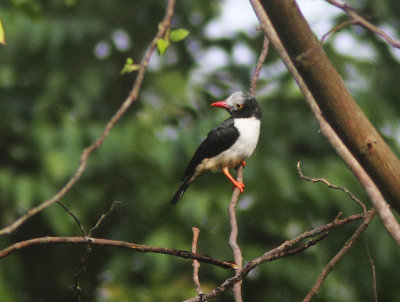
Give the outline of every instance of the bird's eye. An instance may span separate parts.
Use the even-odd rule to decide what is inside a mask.
[[[238,110],[242,109],[243,108],[243,104],[241,104],[237,103],[236,105],[235,103],[235,109]]]

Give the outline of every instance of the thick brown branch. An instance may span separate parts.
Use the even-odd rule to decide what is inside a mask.
[[[369,225],[375,215],[376,211],[375,209],[370,210],[362,223],[349,239],[346,242],[339,252],[333,257],[325,267],[322,272],[318,277],[315,283],[310,291],[304,299],[303,302],[309,302],[313,296],[317,294],[320,287],[328,275],[331,271],[342,258],[350,249],[354,244],[358,238],[365,230]]]
[[[0,259],[10,255],[14,252],[30,247],[39,245],[56,244],[68,243],[69,244],[89,244],[93,246],[97,245],[128,249],[141,252],[148,253],[146,252],[155,253],[166,254],[188,259],[195,259],[202,262],[218,266],[226,269],[231,268],[235,270],[236,266],[234,263],[227,261],[221,261],[205,255],[193,253],[187,251],[168,248],[144,245],[122,241],[98,238],[84,237],[51,237],[44,237],[27,240],[16,243],[0,251]]]
[[[360,163],[369,175],[395,208],[400,212],[400,172],[400,162],[382,138],[350,95],[341,78],[325,54],[306,21],[301,14],[295,0],[262,0],[262,5],[292,62],[320,108],[323,116],[332,127],[346,146]],[[257,13],[263,30],[265,31],[259,13]],[[258,1],[252,0],[252,4]]]
[[[298,84],[318,122],[322,133],[329,141],[335,150],[354,174],[365,189],[385,226],[387,230],[400,247],[400,226],[383,197],[380,191],[371,178],[345,145],[331,126],[325,119],[312,93],[303,79],[302,75],[298,71],[288,54],[285,48],[272,25],[270,20],[261,4],[259,0],[250,0],[253,7],[260,22],[262,29],[277,50],[280,56]]]
[[[81,156],[79,165],[76,171],[67,183],[54,196],[35,207],[31,209],[25,214],[8,226],[0,230],[0,235],[8,234],[12,232],[31,217],[35,215],[53,204],[62,198],[77,182],[86,168],[88,158],[93,151],[99,148],[113,127],[125,113],[134,101],[136,101],[138,97],[147,67],[150,58],[157,45],[158,40],[163,37],[167,29],[170,25],[174,10],[175,0],[169,0],[167,6],[164,18],[160,24],[157,34],[153,39],[148,49],[141,60],[136,78],[132,89],[128,97],[124,101],[121,106],[112,117],[106,126],[103,132],[95,142],[84,150]]]

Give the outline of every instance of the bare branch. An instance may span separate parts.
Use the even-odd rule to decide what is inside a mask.
[[[113,212],[116,207],[122,203],[121,201],[113,201],[113,202],[110,208],[106,213],[102,214],[100,218],[97,222],[89,231],[89,232],[88,236],[91,237],[93,232],[94,231],[98,228],[105,218]]]
[[[238,200],[240,194],[240,190],[236,187],[233,191],[230,203],[228,209],[229,218],[231,229],[229,240],[229,245],[232,250],[233,255],[235,263],[238,267],[234,270],[236,275],[242,269],[242,265],[243,259],[240,247],[237,243],[238,229],[236,217],[236,208]],[[241,288],[242,282],[237,282],[234,286],[234,290],[233,288],[235,302],[242,302]],[[243,165],[239,165],[241,166],[237,169],[237,182],[243,182]]]
[[[367,257],[371,267],[372,273],[372,280],[373,298],[374,298],[373,300],[374,302],[378,302],[377,291],[376,273],[374,261],[371,255],[368,243],[367,241],[366,245]]]
[[[269,41],[267,37],[268,36],[264,36],[263,46],[255,69],[251,78],[250,85],[250,94],[254,97],[256,93],[256,88],[260,73],[263,65],[268,54],[269,45]]]
[[[51,244],[61,244],[65,243],[72,244],[87,244],[113,247],[127,249],[145,253],[149,252],[170,255],[182,258],[191,259],[195,259],[202,262],[218,266],[225,269],[235,269],[236,265],[229,261],[223,261],[212,258],[212,257],[187,251],[170,248],[161,247],[137,244],[124,241],[106,239],[89,237],[51,237],[47,236],[47,237],[36,238],[18,242],[0,251],[0,259],[10,255],[14,252],[33,246]]]
[[[376,211],[375,209],[371,209],[368,213],[362,223],[353,234],[346,242],[342,248],[329,262],[325,267],[322,272],[318,277],[315,283],[310,291],[304,299],[303,302],[309,302],[315,294],[317,294],[320,287],[327,276],[344,255],[348,252],[358,238],[365,230],[369,225],[375,215]]]
[[[348,14],[348,16],[353,20],[350,22],[357,24],[374,33],[381,37],[383,39],[393,47],[398,48],[400,48],[400,41],[398,41],[389,36],[388,34],[370,22],[358,14],[356,10],[346,3],[342,3],[342,2],[335,0],[324,0],[326,1],[342,10]]]
[[[57,201],[58,204],[73,218],[78,225],[81,230],[83,238],[84,237],[86,237],[86,232],[83,226],[77,216],[67,207],[60,201]]]
[[[193,266],[193,279],[195,286],[197,294],[201,296],[203,293],[200,283],[198,274],[200,265],[199,261],[198,261],[194,259],[192,264]],[[196,227],[192,227],[193,235],[192,245],[191,252],[195,254],[197,249],[197,245],[198,237],[200,230]]]
[[[303,175],[301,168],[301,165],[300,160],[297,164],[297,170],[300,177],[300,178],[304,179],[313,183],[320,182],[324,183],[328,188],[330,188],[343,191],[348,194],[350,198],[354,201],[355,201],[362,207],[364,215],[365,217],[367,214],[367,210],[365,204],[361,201],[352,193],[346,188],[342,186],[336,186],[327,181],[325,178],[314,178],[308,177]]]
[[[320,40],[320,41],[321,46],[327,38],[334,33],[335,33],[341,30],[346,27],[357,23],[353,20],[347,20],[337,25],[322,36]]]
[[[9,234],[30,218],[55,203],[63,197],[77,182],[86,168],[88,158],[92,152],[100,147],[114,126],[126,112],[133,102],[137,100],[148,64],[151,56],[157,45],[158,40],[163,37],[167,29],[170,25],[174,10],[175,0],[169,0],[167,6],[164,18],[159,25],[158,31],[144,55],[140,63],[137,75],[132,89],[128,96],[124,101],[119,109],[115,113],[109,121],[100,137],[91,145],[85,149],[81,155],[79,166],[76,171],[70,179],[54,196],[35,207],[31,209],[25,214],[8,226],[0,230],[0,235]]]
[[[289,250],[289,249],[303,240],[320,234],[349,223],[363,218],[363,214],[356,214],[343,219],[339,219],[335,218],[332,222],[309,231],[305,232],[298,236],[290,240],[284,242],[275,248],[265,253],[261,256],[250,261],[236,274],[232,277],[226,280],[218,287],[201,296],[197,296],[184,301],[185,302],[191,302],[202,301],[201,299],[207,298],[208,299],[218,297],[225,291],[233,286],[245,278],[251,270],[263,263],[268,261],[272,261],[277,259],[295,254],[294,252]],[[305,250],[314,244],[305,244],[301,251]],[[321,240],[327,236],[325,234],[319,238]]]
[[[400,247],[400,226],[390,209],[382,194],[374,182],[364,169],[345,145],[331,126],[325,119],[313,95],[304,81],[302,77],[293,63],[275,30],[271,22],[259,0],[250,0],[254,10],[260,22],[262,29],[276,49],[288,69],[292,74],[317,120],[322,134],[328,139],[332,146],[357,178],[368,194],[372,203],[377,210],[378,214],[386,229]]]

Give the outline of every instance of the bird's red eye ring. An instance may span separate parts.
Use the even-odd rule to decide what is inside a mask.
[[[242,109],[243,108],[243,104],[235,104],[235,109],[238,110]]]

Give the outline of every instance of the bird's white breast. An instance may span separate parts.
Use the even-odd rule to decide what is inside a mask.
[[[223,167],[236,168],[246,159],[252,154],[256,147],[258,141],[260,129],[260,119],[254,118],[236,118],[233,125],[239,130],[239,136],[235,143],[231,147],[214,157],[205,159],[197,166],[195,177],[203,171],[206,170],[211,170],[216,171],[222,169]]]
[[[232,145],[230,149],[233,153],[237,153],[237,156],[247,158],[252,154],[255,149],[258,142],[260,129],[260,120],[254,117],[250,118],[241,118],[235,119],[234,124],[237,129],[238,129],[239,133],[239,137],[236,142]]]

